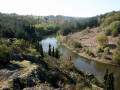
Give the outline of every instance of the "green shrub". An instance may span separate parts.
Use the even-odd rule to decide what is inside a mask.
[[[98,53],[102,52],[103,54],[105,47],[106,46],[102,46],[98,47],[97,51]]]
[[[113,61],[120,61],[120,52],[119,51],[115,51],[113,57]]]
[[[0,45],[0,64],[3,65],[1,64],[5,64],[9,63],[10,59],[9,48],[5,45]]]
[[[117,50],[120,51],[120,37],[117,43]]]
[[[77,41],[75,41],[74,44],[74,48],[82,48],[81,44]]]
[[[112,31],[110,27],[108,27],[104,29],[103,32],[106,33],[104,34],[108,36],[109,34],[110,36]]]
[[[103,34],[98,36],[97,37],[96,39],[97,41],[100,45],[105,45],[108,41],[107,36]]]
[[[111,35],[115,37],[118,36],[118,32],[117,29],[113,29],[111,33]]]
[[[110,24],[110,28],[113,30],[116,29],[119,34],[120,32],[120,21],[115,21]]]
[[[107,55],[110,54],[110,50],[109,47],[107,47],[104,49],[104,53]]]
[[[92,51],[88,49],[87,51],[86,49],[86,53],[90,56],[93,55]]]
[[[37,50],[31,47],[29,49],[28,47],[29,53],[29,54],[34,55],[38,54],[37,53]]]

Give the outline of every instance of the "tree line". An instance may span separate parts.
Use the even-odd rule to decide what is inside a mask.
[[[114,11],[112,12],[103,14],[88,18],[79,18],[69,21],[71,20],[67,21],[64,21],[64,22],[61,27],[61,33],[62,35],[66,35],[70,33],[72,33],[86,29],[88,27],[92,28],[95,27],[101,26],[104,27],[109,25],[113,22],[116,21],[120,21],[120,11]]]

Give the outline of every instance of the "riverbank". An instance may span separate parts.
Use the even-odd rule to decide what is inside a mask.
[[[95,61],[106,64],[113,65],[119,67],[120,65],[117,63],[110,60],[100,59],[97,58],[99,57],[94,57],[90,56],[86,53],[85,52],[83,53],[79,53],[77,48],[77,50],[74,48],[69,46],[65,43],[63,43],[62,38],[63,40],[62,36],[58,36],[57,38],[61,43],[61,44],[70,50],[78,55],[87,59]]]

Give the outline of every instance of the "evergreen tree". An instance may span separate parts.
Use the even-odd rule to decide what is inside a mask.
[[[53,46],[52,55],[54,58],[54,48]]]
[[[49,44],[48,56],[49,54],[51,57],[51,44]]]
[[[44,57],[43,48],[41,43],[40,45],[40,52],[42,57]]]
[[[35,48],[38,52],[39,50],[39,42],[40,41],[36,40],[35,44]]]
[[[110,73],[107,80],[107,84],[106,87],[107,85],[107,90],[114,90],[114,80],[113,73]]]
[[[55,57],[56,58],[58,59],[60,57],[59,54],[59,50],[57,49],[56,48]]]
[[[108,69],[106,69],[106,72],[104,76],[104,83],[106,86],[108,75]]]
[[[106,69],[106,72],[104,76],[104,83],[107,90],[114,90],[114,80],[113,73],[108,74],[108,69]]]

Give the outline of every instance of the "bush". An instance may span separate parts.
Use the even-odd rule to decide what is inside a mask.
[[[33,55],[37,55],[37,50],[31,47],[29,49],[28,47],[29,53],[29,54]]]
[[[113,30],[116,29],[119,34],[120,32],[120,21],[115,21],[110,24],[110,28]]]
[[[108,55],[109,53],[110,55],[110,51],[109,47],[107,47],[104,49],[104,53]]]
[[[104,34],[108,36],[109,34],[110,36],[112,31],[110,27],[108,27],[104,29],[103,32],[106,33]]]
[[[97,50],[98,53],[102,52],[103,54],[105,47],[106,46],[100,46]]]
[[[113,61],[120,61],[120,52],[116,51],[115,50],[113,57]]]
[[[74,44],[74,48],[82,48],[81,44],[77,41],[75,41]]]
[[[86,52],[89,56],[93,55],[93,54],[91,50],[86,50]]]
[[[100,35],[96,38],[97,42],[101,45],[105,45],[108,41],[107,36],[103,34],[101,35]]]
[[[10,62],[10,58],[9,49],[6,45],[0,45],[0,62],[1,66],[3,64],[8,64]]]
[[[117,29],[113,29],[111,33],[111,35],[115,37],[118,36],[118,32]]]

